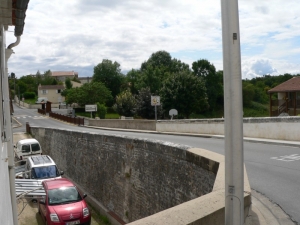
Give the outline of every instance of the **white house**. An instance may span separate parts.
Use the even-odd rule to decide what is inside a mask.
[[[65,97],[61,95],[62,91],[65,89],[64,85],[43,85],[39,84],[38,89],[38,96],[39,98],[46,97],[50,102],[55,104],[56,103],[60,103],[65,101]]]

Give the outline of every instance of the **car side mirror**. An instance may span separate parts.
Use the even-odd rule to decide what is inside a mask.
[[[64,171],[60,171],[60,175],[64,175]]]
[[[45,205],[45,199],[40,199],[39,202],[40,204]]]
[[[87,196],[87,194],[83,194],[83,198],[86,198]]]

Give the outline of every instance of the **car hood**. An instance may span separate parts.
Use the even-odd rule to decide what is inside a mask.
[[[63,220],[68,220],[79,219],[82,215],[84,206],[85,207],[86,207],[82,200],[81,202],[72,203],[61,205],[57,205],[49,206],[50,212],[52,213],[56,213],[60,219],[61,218]]]

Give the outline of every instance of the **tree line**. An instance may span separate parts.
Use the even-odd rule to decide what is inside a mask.
[[[218,117],[223,114],[224,103],[223,88],[223,71],[217,71],[214,65],[205,59],[200,59],[192,63],[192,67],[176,58],[172,58],[168,52],[164,51],[159,51],[154,53],[145,61],[141,64],[140,68],[128,71],[126,75],[122,74],[119,63],[106,59],[94,67],[94,73],[90,83],[86,83],[79,87],[73,88],[69,78],[65,82],[66,89],[61,94],[66,97],[67,104],[77,103],[82,106],[86,104],[94,104],[98,103],[101,107],[111,107],[120,115],[129,117],[134,116],[140,118],[151,119],[155,119],[154,108],[151,104],[151,96],[160,96],[161,104],[157,109],[158,114],[158,118],[169,118],[168,111],[175,108],[178,112],[178,118],[205,117],[207,118]],[[267,75],[249,80],[243,80],[243,97],[244,107],[252,107],[258,104],[266,105],[268,102],[268,96],[267,91],[279,84],[293,77],[290,73],[285,75],[273,76]],[[37,94],[38,84],[47,85],[60,84],[55,78],[51,77],[51,71],[47,70],[43,75],[38,71],[36,76],[26,75],[15,81],[21,94],[32,92]],[[13,84],[12,79],[10,79],[10,84],[11,90]]]

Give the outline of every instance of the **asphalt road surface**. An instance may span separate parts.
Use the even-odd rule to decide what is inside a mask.
[[[300,224],[300,147],[294,147],[282,145],[255,143],[244,141],[244,159],[251,188],[264,195],[274,203],[279,205],[297,224]],[[122,135],[139,138],[153,139],[181,144],[205,149],[219,153],[224,155],[224,139],[209,138],[175,135],[171,135],[152,133],[131,132],[110,130],[104,130],[72,125],[56,120],[47,117],[37,113],[37,110],[25,109],[20,108],[14,105],[14,116],[23,126],[13,129],[13,132],[25,132],[25,123],[28,122],[32,126],[51,127],[63,129],[67,129],[81,131],[90,131],[100,133]]]

